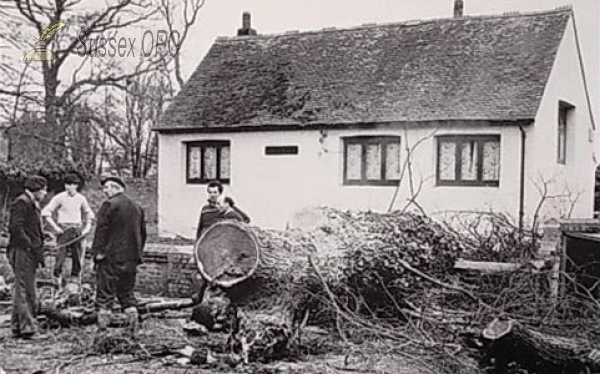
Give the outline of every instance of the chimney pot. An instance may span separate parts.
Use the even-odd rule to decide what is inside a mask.
[[[455,0],[454,3],[454,17],[456,18],[463,17],[464,11],[464,5],[463,0]]]
[[[250,29],[251,27],[251,14],[248,12],[244,12],[243,15],[243,22],[242,28],[245,29]]]
[[[257,35],[257,34],[256,30],[252,29],[251,26],[251,16],[250,12],[245,12],[243,13],[242,22],[242,28],[238,29],[237,34],[239,36]]]

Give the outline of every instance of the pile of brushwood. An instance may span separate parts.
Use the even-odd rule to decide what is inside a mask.
[[[315,324],[330,327],[348,344],[375,339],[389,342],[389,349],[435,358],[436,362],[444,362],[441,372],[480,372],[482,365],[500,373],[526,369],[529,373],[557,372],[573,373],[595,367],[600,361],[600,353],[594,349],[597,337],[592,327],[600,309],[597,301],[566,278],[567,285],[572,291],[552,296],[552,259],[532,267],[529,262],[536,255],[538,238],[535,233],[519,232],[504,216],[487,214],[488,224],[484,230],[459,231],[420,214],[402,213],[345,212],[324,207],[321,212],[328,220],[311,230],[268,230],[238,225],[256,238],[260,261],[251,276],[236,284],[222,289],[230,303],[241,312],[211,313],[220,318],[219,325],[232,328],[231,347],[250,360],[277,359],[304,324]],[[458,258],[487,258],[502,252],[513,253],[512,262],[522,265],[510,271],[492,273],[456,270],[454,264]],[[525,358],[517,356],[511,347],[528,347]],[[278,324],[267,318],[275,307],[280,316]],[[211,305],[210,296],[198,309]],[[585,341],[572,340],[574,332]],[[231,315],[235,321],[222,322]]]

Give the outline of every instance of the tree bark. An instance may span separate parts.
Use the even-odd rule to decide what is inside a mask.
[[[44,98],[45,121],[44,126],[44,130],[41,135],[47,144],[41,144],[48,152],[46,157],[53,159],[61,158],[64,152],[60,145],[64,139],[58,121],[58,107],[56,104],[57,98],[58,76],[58,68],[53,61],[49,62],[44,62],[43,68],[44,84],[45,89]]]
[[[339,256],[327,254],[317,255],[315,240],[309,234],[295,231],[264,230],[237,222],[219,222],[205,232],[195,246],[195,256],[201,275],[210,285],[221,289],[234,304],[257,309],[273,306],[274,303],[299,310],[302,315],[308,300],[316,293],[322,293],[322,286],[310,267],[307,255],[311,254],[321,261],[320,265],[325,267],[326,279],[335,289],[335,284],[343,270],[344,263]]]
[[[493,320],[482,333],[483,337],[488,343],[488,356],[495,358],[497,370],[503,370],[512,362],[516,362],[521,366],[531,371],[539,373],[553,372],[578,373],[588,369],[596,373],[600,367],[600,351],[594,349],[590,342],[584,339],[567,338],[554,336],[535,331],[515,321],[505,321]]]

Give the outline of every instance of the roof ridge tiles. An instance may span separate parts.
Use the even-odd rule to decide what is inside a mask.
[[[276,38],[290,36],[321,34],[329,32],[347,32],[358,31],[362,29],[379,28],[404,26],[408,27],[413,26],[420,26],[432,23],[437,23],[453,21],[466,21],[475,20],[498,19],[517,17],[529,17],[545,15],[549,15],[566,12],[572,12],[572,5],[564,5],[553,9],[528,12],[523,12],[513,11],[495,14],[475,15],[466,15],[459,17],[441,17],[426,19],[417,19],[376,23],[370,22],[355,26],[343,27],[337,27],[333,26],[310,30],[301,31],[297,30],[290,30],[282,32],[261,34],[250,36],[217,36],[216,41],[226,41],[230,42],[251,40]]]

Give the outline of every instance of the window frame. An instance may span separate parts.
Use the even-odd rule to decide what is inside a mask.
[[[481,134],[466,134],[464,135],[442,135],[436,136],[436,186],[464,186],[487,187],[499,187],[500,177],[500,171],[498,176],[498,180],[492,181],[483,181],[483,147],[485,142],[492,141],[498,141],[500,149],[500,162],[499,169],[501,166],[501,135]],[[477,161],[477,179],[472,181],[459,179],[461,174],[462,156],[462,143],[476,141],[478,158]],[[441,144],[444,142],[452,142],[456,144],[455,151],[455,180],[446,180],[440,179],[440,172]]]
[[[569,123],[568,125],[571,110],[574,109],[574,106],[568,103],[563,101],[559,101],[558,111],[557,126],[557,137],[556,160],[558,164],[565,165],[567,160],[568,138],[568,131]],[[561,131],[563,135],[561,143]]]
[[[359,136],[343,137],[343,185],[348,186],[395,186],[400,182],[400,178],[396,179],[385,179],[386,174],[387,144],[396,143],[401,147],[401,141],[401,136],[391,135],[378,135],[376,136]],[[367,160],[366,155],[366,145],[377,144],[381,146],[381,175],[382,179],[372,180],[366,178],[366,164]],[[361,180],[347,179],[348,163],[348,146],[352,144],[361,144],[362,148],[361,155]],[[401,160],[399,155],[399,165]],[[400,147],[399,152],[401,155],[401,149]]]
[[[221,161],[222,148],[227,147],[229,148],[230,156],[230,174],[231,172],[231,142],[228,140],[205,140],[201,141],[195,141],[185,142],[186,148],[186,184],[206,184],[212,181],[218,181],[223,184],[229,184],[231,178],[220,178],[221,170]],[[216,170],[217,178],[209,179],[204,178],[204,157],[206,147],[216,147]],[[191,178],[190,175],[191,150],[198,147],[201,149],[200,154],[200,178]]]

